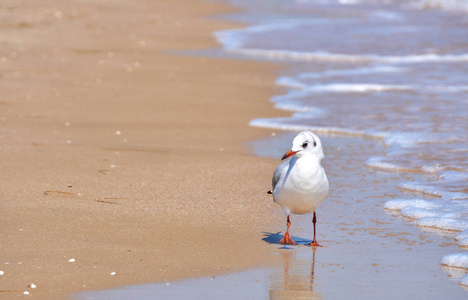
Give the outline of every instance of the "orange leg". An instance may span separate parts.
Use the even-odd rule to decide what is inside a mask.
[[[314,210],[313,217],[313,221],[312,219],[314,230],[314,237],[312,243],[309,244],[309,246],[315,246],[315,247],[317,246],[321,247],[321,246],[316,240],[316,214]]]
[[[285,244],[294,245],[296,244],[289,235],[289,228],[291,223],[289,219],[289,214],[287,217],[287,228],[286,232],[284,236],[280,241],[281,244]]]

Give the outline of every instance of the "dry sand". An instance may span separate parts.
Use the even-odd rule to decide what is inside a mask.
[[[273,93],[276,66],[260,63],[172,55],[167,50],[196,49],[216,46],[211,32],[239,25],[211,19],[209,15],[228,12],[232,9],[222,4],[180,0],[154,1],[15,1],[3,1],[1,8],[0,79],[0,198],[0,269],[5,273],[0,279],[0,297],[10,298],[27,290],[38,299],[62,298],[75,292],[219,273],[261,265],[270,260],[268,245],[261,240],[263,227],[280,222],[274,215],[281,212],[265,193],[276,161],[255,157],[249,154],[241,142],[267,134],[268,131],[249,127],[248,122],[258,116],[278,116],[282,112],[274,111],[267,100]],[[37,285],[37,289],[27,289],[30,283]]]

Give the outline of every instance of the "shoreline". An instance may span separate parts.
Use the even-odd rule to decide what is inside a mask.
[[[125,1],[109,5],[101,1],[91,6],[76,2],[51,1],[45,8],[27,4],[9,6],[10,18],[3,25],[7,41],[3,48],[1,88],[5,91],[2,103],[2,171],[0,180],[2,219],[2,296],[7,297],[27,291],[39,299],[66,297],[78,292],[230,272],[264,265],[273,259],[262,239],[261,228],[279,222],[274,218],[277,208],[264,193],[275,165],[271,159],[255,157],[248,153],[243,142],[267,135],[270,130],[249,127],[249,121],[261,115],[279,116],[288,114],[274,109],[268,99],[274,94],[276,66],[269,63],[233,61],[216,58],[179,56],[167,53],[168,50],[211,48],[216,44],[211,32],[234,27],[234,23],[210,19],[205,16],[229,12],[233,9],[223,4],[197,1],[197,13],[182,1],[158,4],[146,0],[130,6]],[[27,288],[33,282],[38,288]]]
[[[11,10],[13,21],[2,26],[10,39],[4,50],[0,82],[5,93],[0,105],[2,168],[0,184],[2,217],[0,224],[2,245],[0,297],[9,298],[27,291],[39,299],[74,297],[84,291],[105,290],[151,283],[176,281],[241,271],[267,267],[272,269],[267,281],[273,293],[296,292],[304,288],[336,299],[345,294],[377,295],[394,298],[397,290],[403,296],[463,295],[452,269],[441,267],[438,262],[441,253],[452,253],[458,248],[449,233],[435,234],[383,209],[384,200],[411,194],[394,188],[400,174],[387,173],[364,167],[367,153],[384,149],[379,141],[325,136],[326,159],[324,163],[332,184],[331,197],[318,208],[318,238],[326,247],[315,249],[312,262],[309,247],[286,248],[278,245],[279,231],[284,230],[283,212],[265,192],[270,187],[271,175],[280,160],[256,156],[249,142],[288,145],[294,134],[285,132],[269,138],[272,130],[248,126],[251,120],[262,117],[290,116],[291,112],[275,109],[269,99],[279,91],[275,81],[279,66],[273,63],[178,55],[173,52],[210,48],[217,45],[211,32],[243,25],[210,17],[233,9],[221,3],[196,1],[197,12],[180,0],[167,3],[140,2],[136,4],[99,2],[92,6],[74,2],[65,5],[55,0],[46,8],[25,5]],[[311,237],[310,216],[293,216],[292,237],[302,239]],[[189,296],[193,286],[184,289]],[[38,288],[27,288],[33,282]]]
[[[317,210],[318,222],[317,232],[319,241],[324,247],[313,248],[304,246],[312,241],[313,233],[310,215],[292,215],[290,233],[299,246],[287,246],[278,244],[284,229],[284,217],[278,206],[273,213],[277,221],[264,229],[262,240],[273,256],[267,265],[241,270],[207,276],[196,276],[186,279],[139,285],[126,285],[112,289],[91,291],[74,295],[78,299],[144,299],[156,294],[155,299],[184,299],[195,295],[202,298],[216,297],[229,290],[230,294],[243,295],[261,299],[272,297],[311,297],[340,299],[345,293],[357,297],[371,294],[381,298],[397,297],[436,298],[447,296],[457,299],[466,295],[466,288],[456,283],[464,271],[460,269],[441,266],[438,261],[441,256],[456,251],[457,245],[452,241],[455,233],[437,231],[416,226],[396,213],[382,208],[387,199],[396,196],[391,190],[398,178],[395,174],[376,171],[363,166],[368,154],[383,152],[385,147],[381,142],[369,139],[356,139],[352,137],[322,136],[325,147],[326,157],[324,163],[333,187],[330,198],[323,202]],[[277,156],[276,150],[289,142],[295,136],[295,132],[286,132],[250,143],[256,155]]]

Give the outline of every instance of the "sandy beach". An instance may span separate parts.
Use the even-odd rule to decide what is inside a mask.
[[[389,202],[417,198],[428,203],[440,200],[439,196],[404,187],[424,183],[431,188],[442,181],[417,169],[384,169],[393,146],[367,132],[389,116],[388,124],[400,124],[406,130],[417,123],[407,115],[427,120],[439,111],[425,107],[446,98],[457,104],[459,92],[467,90],[448,74],[466,74],[463,63],[439,64],[436,74],[432,65],[379,66],[390,61],[415,59],[411,42],[399,41],[409,53],[395,57],[382,46],[383,55],[366,56],[369,46],[352,43],[361,39],[327,38],[348,30],[375,29],[384,20],[389,32],[399,28],[401,20],[426,20],[432,25],[434,15],[443,17],[437,24],[459,20],[438,12],[396,10],[387,12],[366,5],[360,14],[350,6],[308,6],[307,1],[249,2],[245,11],[219,2],[196,0],[137,1],[47,1],[4,1],[0,7],[0,155],[0,299],[23,297],[25,292],[37,299],[126,299],[134,297],[135,285],[142,287],[143,298],[184,299],[212,291],[211,298],[238,296],[281,299],[302,296],[319,299],[365,298],[464,299],[467,291],[459,282],[468,270],[456,265],[441,265],[441,258],[466,250],[456,240],[457,230],[425,226],[398,211],[384,208]],[[323,141],[325,157],[323,164],[330,182],[330,196],[318,207],[318,241],[325,247],[315,248],[305,247],[313,235],[310,215],[292,216],[291,235],[300,245],[291,247],[278,244],[285,227],[285,215],[267,193],[273,171],[297,132],[282,132],[286,129],[313,128]],[[317,40],[296,38],[330,52],[284,52],[279,33],[292,37],[298,32],[315,32]],[[436,150],[440,143],[420,143],[413,153],[448,153],[449,162],[461,166],[464,156]],[[448,78],[448,91],[439,88],[428,103],[422,90],[431,91],[433,77]],[[417,59],[466,61],[456,50],[434,56],[419,55]],[[291,109],[299,104],[319,110],[303,110],[307,116],[273,108]],[[233,20],[252,21],[246,32],[220,31],[248,26]],[[290,18],[290,23],[256,24],[281,17]],[[375,85],[373,79],[395,73],[395,78]],[[413,141],[414,135],[396,135],[395,142]],[[422,79],[403,89],[400,82],[414,78]],[[421,105],[404,102],[421,93]],[[351,50],[351,54],[334,56],[335,48]],[[364,30],[366,39],[374,41],[373,31]],[[293,61],[299,57],[312,57],[311,62]],[[431,163],[436,162],[429,154],[421,157]],[[440,45],[450,44],[441,33]],[[223,41],[223,45],[216,43],[213,32]],[[298,82],[293,76],[297,70],[301,76]],[[270,59],[276,55],[290,60]],[[457,108],[452,119],[458,120]]]
[[[276,161],[252,156],[241,142],[267,135],[271,131],[247,126],[249,121],[260,115],[274,117],[286,113],[273,110],[267,99],[274,93],[275,66],[265,63],[178,56],[168,51],[199,49],[216,46],[211,32],[240,25],[216,20],[209,16],[233,10],[223,4],[198,1],[125,1],[52,1],[6,1],[2,6],[1,68],[0,131],[1,258],[0,298],[11,298],[27,291],[37,299],[58,299],[77,292],[221,273],[263,265],[271,259],[267,244],[262,241],[261,227],[281,222],[274,216],[281,213],[265,193]],[[30,283],[37,285],[35,289],[27,288]]]

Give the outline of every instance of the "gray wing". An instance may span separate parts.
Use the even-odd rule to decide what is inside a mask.
[[[274,192],[276,186],[280,181],[286,174],[289,167],[289,160],[282,163],[275,169],[272,179],[272,191]]]

